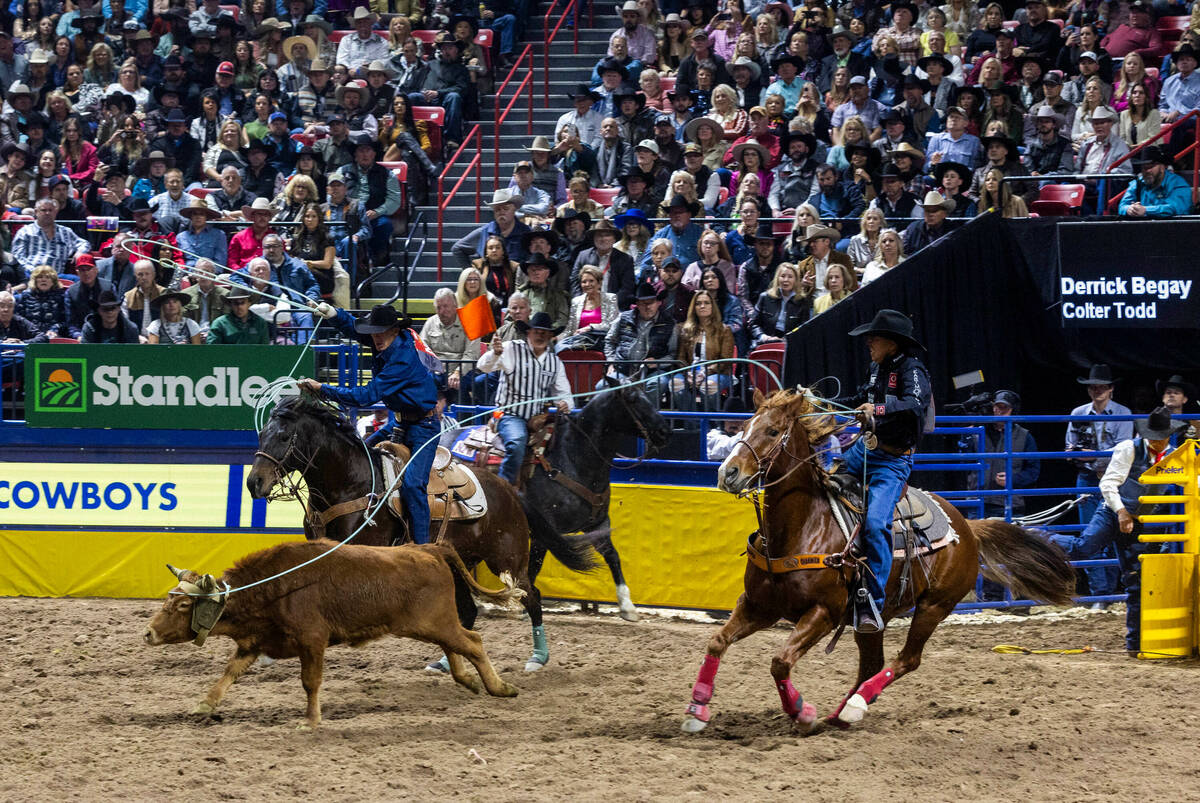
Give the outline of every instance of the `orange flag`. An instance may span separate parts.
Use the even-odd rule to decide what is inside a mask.
[[[474,340],[496,331],[495,322],[490,304],[485,293],[471,300],[457,311],[461,323],[468,338]]]

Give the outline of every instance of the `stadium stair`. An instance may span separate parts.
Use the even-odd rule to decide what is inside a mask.
[[[608,37],[621,23],[613,7],[609,3],[598,8],[593,27],[581,27],[579,34],[579,54],[572,53],[571,32],[564,26],[551,46],[550,67],[550,108],[544,108],[544,90],[542,16],[534,16],[526,32],[526,41],[517,46],[518,54],[528,42],[533,44],[534,82],[533,135],[527,134],[528,106],[523,96],[497,133],[494,124],[494,96],[481,98],[481,131],[483,148],[480,222],[489,221],[490,213],[486,207],[493,190],[494,137],[500,137],[500,186],[507,187],[516,162],[529,156],[524,147],[531,144],[533,136],[543,135],[552,139],[555,121],[572,106],[566,96],[579,82],[588,80],[593,66],[606,53]],[[438,287],[456,287],[458,272],[450,252],[454,243],[475,228],[475,183],[468,179],[445,212],[444,240],[437,244],[437,209],[433,206],[417,207],[429,223],[429,242],[425,253],[412,267],[412,279],[409,289],[409,312],[421,319],[432,312],[432,298]],[[360,305],[366,308],[391,296],[397,287],[395,275],[375,281]],[[464,154],[467,158],[452,166],[445,182],[447,192],[462,175],[471,154]],[[437,280],[437,247],[444,251],[442,281]],[[511,99],[513,88],[512,83],[505,91],[505,104]],[[498,72],[497,86],[507,73]],[[398,264],[399,252],[392,255]]]

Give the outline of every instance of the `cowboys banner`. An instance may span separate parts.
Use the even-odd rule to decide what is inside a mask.
[[[1200,240],[1200,221],[1123,221],[1119,226],[1108,223],[1064,223],[1058,226],[1060,272],[1059,295],[1063,327],[1122,328],[1200,328],[1200,287],[1195,280],[1195,249]]]

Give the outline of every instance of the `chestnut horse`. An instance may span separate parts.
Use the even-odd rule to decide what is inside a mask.
[[[789,678],[793,666],[806,652],[842,623],[848,603],[853,560],[829,567],[823,559],[844,553],[847,539],[834,518],[825,491],[819,453],[813,448],[844,427],[819,400],[805,391],[780,391],[767,398],[755,392],[756,415],[749,420],[741,441],[718,469],[718,486],[734,495],[762,491],[761,524],[767,558],[802,557],[799,570],[770,572],[748,561],[744,577],[744,592],[726,624],[710,640],[682,727],[685,732],[698,732],[707,726],[715,679],[721,657],[730,645],[785,618],[796,626],[770,668],[785,714],[807,729],[817,718],[815,706],[803,700]],[[925,641],[974,585],[983,558],[983,575],[1006,586],[1023,598],[1067,604],[1074,585],[1074,572],[1062,551],[1017,526],[997,521],[968,521],[953,507],[935,495],[959,540],[925,556],[912,571],[904,599],[900,599],[902,560],[896,559],[886,589],[885,621],[915,607],[903,649],[891,664],[884,667],[883,632],[854,635],[860,653],[856,683],[826,722],[843,727],[862,719],[868,707],[890,683],[919,667]]]

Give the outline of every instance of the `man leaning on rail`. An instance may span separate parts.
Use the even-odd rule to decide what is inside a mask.
[[[422,360],[406,321],[400,319],[394,307],[384,304],[375,306],[365,318],[356,320],[346,311],[323,302],[315,307],[315,314],[334,323],[338,330],[373,348],[372,379],[367,385],[346,389],[323,384],[311,378],[301,379],[298,384],[302,388],[345,406],[366,407],[382,402],[397,417],[391,439],[408,447],[413,453],[403,474],[400,491],[406,515],[410,520],[413,542],[420,544],[429,543],[430,513],[426,489],[435,454],[435,443],[440,433],[437,386],[433,376]]]

